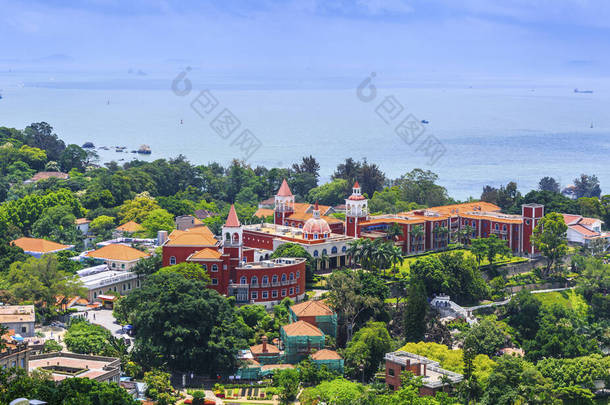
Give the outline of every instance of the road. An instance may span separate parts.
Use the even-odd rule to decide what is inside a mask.
[[[92,310],[88,311],[88,315],[87,319],[92,323],[102,326],[107,329],[111,332],[113,336],[118,337],[128,337],[123,331],[121,325],[117,324],[111,310],[107,309],[100,309],[98,310]]]

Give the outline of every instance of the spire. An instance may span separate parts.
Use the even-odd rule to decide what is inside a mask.
[[[277,193],[277,196],[293,196],[292,192],[291,191],[285,178],[284,178],[280,188]]]
[[[320,218],[319,206],[318,205],[318,200],[316,200],[313,211],[313,217],[316,218]]]
[[[225,227],[239,227],[241,226],[237,215],[236,212],[234,205],[232,203],[225,225]]]
[[[357,180],[356,180],[354,185],[353,188],[360,188],[360,186]]]

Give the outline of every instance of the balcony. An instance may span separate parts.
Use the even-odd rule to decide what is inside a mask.
[[[250,286],[250,288],[259,288],[259,284],[257,283],[251,283]]]
[[[281,285],[284,286],[289,285],[289,281],[285,280],[281,282]]]
[[[270,285],[270,283],[261,283],[261,287],[266,288],[264,287],[269,287]]]
[[[280,283],[279,282],[273,282],[270,284],[274,287],[276,287],[280,286]]]

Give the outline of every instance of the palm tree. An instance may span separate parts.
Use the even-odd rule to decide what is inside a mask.
[[[328,264],[329,257],[326,252],[327,251],[322,251],[322,253],[320,257],[321,260],[324,264],[324,269],[326,269]]]
[[[403,262],[404,258],[401,247],[393,246],[390,253],[390,257],[389,259],[392,265],[392,273],[396,273],[396,265]]]
[[[349,258],[351,266],[353,269],[355,263],[360,259],[360,256],[362,241],[361,239],[358,239],[348,242],[348,248],[346,252]]]
[[[435,227],[433,230],[433,232],[435,236],[435,238],[438,238],[440,236],[446,235],[449,233],[449,229],[447,227],[443,226],[438,226],[440,227]]]
[[[472,233],[474,232],[474,228],[469,225],[466,225],[460,230],[463,231],[463,240],[461,240],[465,243],[470,243]]]
[[[388,240],[394,241],[394,238],[398,236],[402,236],[403,235],[403,231],[402,227],[395,223],[392,223],[386,232],[386,236]]]
[[[364,239],[361,246],[360,255],[360,263],[363,269],[370,269],[372,264],[374,249],[373,242],[369,239]]]
[[[410,236],[411,234],[412,241],[411,241],[413,245],[417,240],[417,251],[419,251],[420,239],[420,238],[424,236],[424,232],[423,227],[422,225],[416,225],[411,228]]]
[[[379,269],[383,268],[384,274],[385,277],[385,270],[387,265],[390,261],[391,249],[392,244],[388,242],[383,242],[383,239],[377,239],[374,244],[375,249],[374,252],[374,262],[378,270]]]

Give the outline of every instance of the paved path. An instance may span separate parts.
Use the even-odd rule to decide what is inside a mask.
[[[87,319],[92,323],[102,326],[107,329],[111,332],[113,336],[118,337],[128,337],[123,331],[121,326],[116,321],[112,313],[112,310],[106,309],[101,309],[97,310],[92,310],[88,311],[88,315]]]
[[[508,299],[501,301],[477,306],[467,307],[463,307],[463,309],[469,312],[477,310],[483,308],[487,308],[495,306],[506,305],[512,298],[517,293],[513,293]],[[541,293],[553,292],[573,289],[576,287],[565,287],[561,288],[550,289],[538,290],[534,290],[530,291],[532,294]]]

